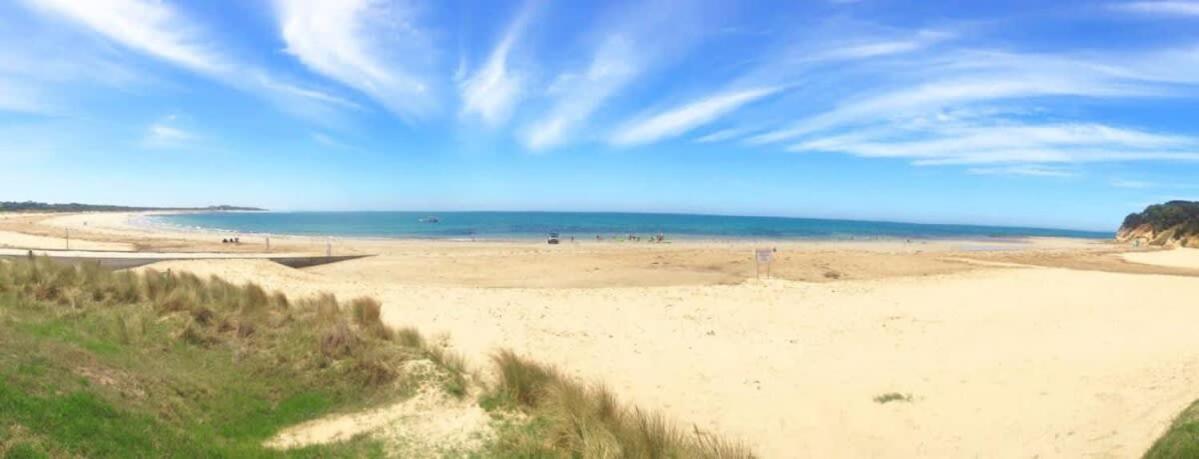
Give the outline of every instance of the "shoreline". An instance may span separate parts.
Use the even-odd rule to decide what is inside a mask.
[[[197,211],[153,211],[149,212],[114,212],[78,213],[47,215],[44,224],[79,231],[97,230],[114,230],[124,236],[144,233],[153,237],[177,237],[193,239],[199,237],[213,237],[237,235],[254,238],[270,237],[281,241],[304,242],[322,242],[328,239],[345,243],[376,244],[380,243],[417,244],[426,243],[469,244],[519,244],[545,245],[545,238],[540,236],[516,237],[429,237],[270,233],[181,225],[153,221],[145,217],[193,213]],[[770,243],[789,247],[800,246],[826,246],[841,247],[865,245],[1023,244],[1032,248],[1040,241],[1068,241],[1085,244],[1106,244],[1111,239],[1058,236],[1015,235],[977,236],[923,236],[775,237],[721,237],[694,235],[668,235],[666,242],[632,241],[606,235],[602,241],[587,237],[577,237],[575,241],[563,240],[562,244],[653,247],[667,245],[693,245],[698,246],[721,245],[754,246]],[[97,217],[102,226],[88,226],[88,217]]]

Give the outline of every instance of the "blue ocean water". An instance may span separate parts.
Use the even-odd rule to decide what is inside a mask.
[[[548,232],[559,232],[563,238],[594,239],[597,234],[606,238],[631,234],[647,236],[663,232],[668,238],[739,239],[974,238],[1045,236],[1088,238],[1112,238],[1114,233],[1038,228],[884,222],[798,218],[631,213],[516,212],[388,212],[223,212],[164,215],[151,217],[152,223],[186,227],[256,233],[326,236],[453,239],[521,239],[544,238]],[[422,222],[426,217],[437,216],[438,223]]]

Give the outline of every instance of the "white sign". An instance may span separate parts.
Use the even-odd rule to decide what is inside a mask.
[[[761,269],[764,264],[766,268],[766,276],[770,278],[770,269],[775,249],[771,248],[761,248],[759,249],[755,249],[755,258],[756,262],[755,266],[755,270],[757,277],[761,278]]]
[[[755,251],[757,263],[762,264],[768,264],[772,262],[774,251],[774,249],[756,249]]]

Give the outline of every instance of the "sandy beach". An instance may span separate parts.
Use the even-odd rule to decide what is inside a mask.
[[[663,245],[584,242],[554,246],[533,242],[470,242],[337,239],[335,252],[376,255],[369,258],[297,270],[262,260],[205,260],[165,262],[153,266],[253,282],[299,296],[326,290],[344,298],[368,295],[382,300],[384,321],[442,335],[476,367],[498,348],[511,348],[589,381],[603,382],[626,400],[746,442],[765,457],[1137,457],[1166,429],[1173,415],[1199,396],[1199,335],[1193,331],[1199,312],[1186,298],[1199,298],[1199,249],[1145,250],[1101,242],[1072,239],[800,242],[794,241],[689,241]],[[76,250],[256,253],[266,249],[259,235],[242,235],[242,245],[220,244],[220,233],[180,231],[138,225],[132,213],[59,215],[9,214],[0,218],[0,247],[56,249],[68,228]],[[319,238],[272,236],[272,251],[321,254],[327,242]],[[752,248],[778,248],[770,280],[755,277]],[[910,401],[879,404],[874,397],[893,392],[912,396]]]

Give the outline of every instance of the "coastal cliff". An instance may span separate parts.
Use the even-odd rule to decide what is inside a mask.
[[[1129,214],[1118,231],[1116,238],[1119,242],[1172,247],[1199,247],[1199,202],[1185,201],[1171,201],[1163,204],[1150,205],[1142,212]]]

